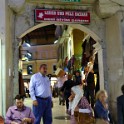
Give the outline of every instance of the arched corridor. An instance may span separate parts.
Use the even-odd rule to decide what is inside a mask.
[[[94,72],[95,82],[97,88],[96,92],[100,89],[105,89],[108,94],[108,100],[109,108],[112,113],[113,118],[116,124],[117,122],[117,97],[122,94],[121,87],[124,82],[124,57],[123,53],[124,49],[123,37],[124,31],[124,21],[123,17],[124,13],[123,0],[117,2],[106,0],[95,0],[91,1],[83,0],[41,0],[43,1],[35,0],[10,0],[6,1],[4,0],[0,0],[0,7],[1,10],[0,15],[1,19],[0,26],[0,91],[0,115],[5,116],[8,108],[14,104],[13,98],[18,94],[25,94],[26,91],[29,95],[29,90],[30,80],[31,76],[39,71],[39,67],[41,63],[46,63],[48,68],[48,72],[47,76],[50,78],[52,88],[54,87],[57,81],[57,78],[55,73],[57,69],[61,68],[68,74],[75,72],[79,69],[84,80],[84,73],[85,65],[90,62],[91,66],[93,64],[91,55],[93,55],[94,60],[94,66],[95,74]],[[53,99],[55,103],[53,110],[59,107],[57,99]],[[31,99],[26,99],[26,104],[31,107]],[[65,113],[65,107],[61,106],[62,113]],[[36,10],[40,10],[38,14],[35,14]],[[52,115],[56,116],[56,112]],[[35,19],[38,17],[39,21]],[[58,121],[57,118],[53,120]],[[47,16],[44,14],[48,14]]]
[[[30,82],[31,76],[39,71],[39,65],[43,63],[47,64],[48,68],[48,77],[50,74],[50,78],[52,89],[54,89],[54,84],[58,83],[56,77],[57,76],[55,72],[57,68],[62,68],[67,74],[70,73],[73,75],[76,70],[80,70],[82,73],[82,79],[83,81],[83,77],[84,69],[87,63],[90,62],[90,58],[93,57],[94,60],[93,60],[96,65],[96,69],[95,67],[94,70],[96,78],[95,80],[97,89],[96,92],[100,89],[104,89],[104,83],[103,58],[102,48],[99,42],[100,42],[100,38],[94,33],[86,27],[79,24],[72,24],[68,25],[60,24],[54,24],[42,23],[35,26],[33,27],[23,33],[19,38],[21,39],[19,52],[20,54],[19,59],[20,57],[19,66],[20,71],[22,74],[22,81],[19,82],[21,85],[23,81],[24,82],[24,86],[23,87],[19,86],[19,89],[26,88],[26,90],[29,89]],[[65,123],[69,124],[70,122],[70,116],[66,114],[66,110],[65,106],[59,106],[59,103],[58,98],[53,98],[53,105],[54,103],[53,112],[53,123]],[[75,56],[75,64],[73,65],[73,69],[68,70],[69,68],[64,64],[66,60],[67,56],[71,61],[72,56]],[[31,106],[31,99],[26,99],[26,105]],[[88,52],[87,62],[82,62],[86,60],[85,59],[84,57],[87,50]],[[86,48],[86,44],[87,46],[88,44],[90,49]],[[20,95],[24,93],[20,91]],[[99,69],[98,67],[99,64]],[[20,80],[20,75],[19,78]]]

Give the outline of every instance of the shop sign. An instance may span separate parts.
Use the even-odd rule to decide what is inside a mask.
[[[59,22],[74,23],[89,24],[90,22],[90,13],[87,11],[72,11],[68,10],[70,11],[64,10],[57,10],[41,9],[35,9],[35,22],[45,22],[43,21],[47,22],[45,21],[52,22]]]
[[[58,1],[65,2],[80,2],[80,0],[60,0]]]

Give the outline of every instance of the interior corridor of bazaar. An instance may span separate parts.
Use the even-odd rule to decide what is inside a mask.
[[[51,121],[53,119],[53,124],[69,124],[73,117],[80,121],[81,114],[90,116],[93,122],[100,118],[102,113],[99,106],[101,106],[105,112],[101,119],[111,123],[111,119],[114,124],[120,124],[121,119],[124,115],[120,103],[124,102],[124,83],[124,0],[0,0],[0,15],[1,19],[0,28],[0,116],[6,120],[6,117],[9,108],[15,104],[19,98],[14,100],[15,96],[19,94],[24,97],[26,97],[25,101],[25,105],[31,107],[33,111],[32,113],[33,119],[17,119],[17,121],[28,121],[29,123],[33,120],[35,124],[40,124],[40,116],[43,116],[44,120]],[[56,88],[58,92],[58,96],[63,96],[66,101],[65,105],[59,105],[59,98],[54,98],[54,91]],[[71,82],[68,78],[69,74],[75,85],[70,85],[69,90],[63,87],[66,81]],[[51,113],[51,97],[53,95],[53,118]],[[44,63],[44,71],[40,68]],[[39,78],[37,78],[33,75],[37,74]],[[87,102],[85,107],[83,101]],[[65,89],[70,92],[65,93]],[[75,91],[77,87],[79,92]],[[46,81],[49,86],[47,88]],[[100,96],[96,96],[98,92]],[[23,102],[23,98],[21,98],[21,102]],[[49,105],[43,104],[47,102]],[[45,111],[45,115],[41,113],[43,112]],[[76,116],[74,112],[78,112]],[[62,74],[56,71],[59,70]],[[27,94],[32,97],[27,97]],[[30,80],[34,78],[35,81]],[[37,82],[37,87],[35,90],[36,84]],[[46,94],[43,93],[44,89]],[[52,88],[52,94],[50,93]],[[124,118],[122,123],[124,124]],[[81,109],[86,109],[85,111]],[[17,115],[20,118],[22,117]],[[45,110],[49,109],[49,111]]]
[[[102,82],[103,78],[103,65],[101,47],[98,41],[87,33],[83,31],[84,29],[80,27],[75,27],[67,25],[59,25],[54,24],[50,25],[46,25],[41,27],[34,30],[22,37],[19,47],[19,93],[23,95],[24,94],[31,94],[30,90],[31,82],[32,78],[34,74],[38,74],[40,65],[42,64],[46,64],[47,68],[47,75],[49,78],[53,96],[54,97],[54,89],[58,89],[59,99],[53,98],[53,124],[61,124],[65,123],[69,124],[70,122],[70,116],[65,113],[69,110],[70,105],[66,106],[60,106],[59,100],[61,92],[65,95],[65,90],[66,88],[62,91],[62,86],[66,83],[64,82],[69,79],[68,75],[72,76],[70,79],[73,79],[74,83],[73,86],[83,84],[82,87],[78,89],[79,93],[81,89],[81,93],[83,95],[82,91],[83,87],[85,90],[84,95],[87,99],[89,101],[88,105],[85,106],[81,105],[85,109],[89,108],[90,112],[92,113],[90,109],[91,107],[93,108],[95,100],[95,93],[101,89],[104,89],[104,83]],[[89,89],[94,89],[91,92],[85,89],[89,86],[87,80],[89,79],[93,80]],[[67,94],[68,98],[65,96],[66,102],[69,97],[70,94],[71,97],[71,86],[68,90]],[[32,102],[31,103],[31,99],[26,99],[26,105],[31,106]],[[76,104],[72,105],[73,106],[80,104],[81,99],[78,99]],[[76,123],[74,119],[74,124]],[[86,68],[88,69],[86,72]],[[101,73],[99,76],[99,72]],[[89,104],[91,104],[90,108]],[[81,96],[83,100],[82,95]]]

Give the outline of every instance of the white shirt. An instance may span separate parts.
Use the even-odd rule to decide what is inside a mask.
[[[32,100],[36,100],[36,96],[43,98],[50,97],[51,95],[51,90],[50,86],[51,86],[49,78],[47,76],[43,76],[40,72],[35,74],[31,77],[29,88],[30,93]]]

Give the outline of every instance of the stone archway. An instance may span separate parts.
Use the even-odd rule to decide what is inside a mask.
[[[85,32],[91,36],[95,41],[99,42],[102,40],[98,37],[100,36],[98,36],[92,31],[88,28],[82,25],[78,24],[66,24],[65,22],[65,24],[70,26],[74,28],[74,29],[78,29]],[[38,28],[50,25],[54,24],[55,23],[47,23],[43,22],[45,23],[41,23],[37,25],[30,28],[21,34],[18,38],[22,38],[23,37],[27,34],[35,30],[35,29],[39,29]],[[56,24],[61,24],[59,23],[55,22],[57,23]],[[62,24],[63,24],[63,23],[62,22]]]
[[[99,66],[100,68],[99,67],[100,79],[100,89],[104,89],[104,74],[103,59],[103,52],[101,44],[100,45],[101,40],[99,36],[97,35],[91,30],[85,26],[84,26],[80,24],[65,24],[69,26],[70,26],[74,29],[78,29],[86,33],[92,37],[97,43],[96,42],[95,48],[97,49],[98,53],[98,58]],[[27,34],[39,28],[50,25],[54,24],[55,23],[48,23],[45,22],[41,23],[37,25],[30,28],[21,34],[18,38],[20,39],[26,35]],[[57,23],[56,24],[61,24],[59,23],[55,22]],[[66,23],[61,23],[64,24]]]

